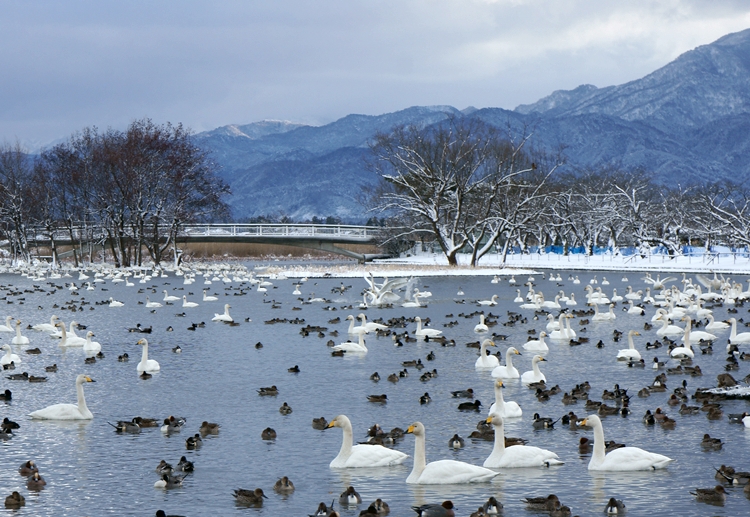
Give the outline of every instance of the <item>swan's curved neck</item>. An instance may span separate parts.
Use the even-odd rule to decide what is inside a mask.
[[[534,372],[536,376],[537,377],[541,376],[541,372],[538,365],[539,361],[538,360],[536,361],[532,361],[532,367]]]
[[[413,468],[409,478],[414,480],[419,477],[426,467],[425,438],[424,434],[419,435],[415,434],[415,446]]]
[[[148,360],[148,345],[147,343],[143,345],[142,357],[141,362],[145,365]]]
[[[732,318],[731,323],[731,327],[730,340],[736,338],[737,332],[736,319]]]
[[[343,433],[342,445],[338,457],[342,459],[346,459],[352,454],[353,438],[352,425],[348,422],[342,427]]]
[[[606,453],[605,450],[605,445],[603,429],[601,422],[598,422],[594,427],[594,444],[593,453],[591,461],[595,463],[600,463],[604,461]]]
[[[692,319],[688,318],[685,330],[684,337],[685,344],[683,346],[688,347],[690,342],[691,324]]]
[[[484,358],[486,356],[487,342],[483,340],[480,346],[480,357]]]
[[[16,336],[19,338],[23,337],[22,336],[21,331],[20,324],[18,324],[15,326],[16,332]]]
[[[353,334],[353,330],[355,325],[355,320],[353,317],[350,321],[350,323],[348,331],[351,334]]]
[[[61,334],[61,339],[60,346],[64,346],[66,345],[67,337],[67,333],[66,329],[64,325],[59,326]]]
[[[511,350],[509,348],[507,352],[506,350],[506,366],[508,369],[513,367],[512,360],[512,356],[513,354]]]
[[[502,387],[496,386],[495,389],[495,411],[502,414],[504,413],[504,399],[502,391]]]
[[[634,342],[633,340],[633,336],[632,332],[629,332],[628,335],[628,339],[629,347],[631,350],[635,350]]]
[[[84,415],[88,413],[89,411],[87,407],[84,395],[83,384],[83,380],[76,383],[78,406],[79,411]]]
[[[501,422],[499,425],[494,426],[495,430],[494,443],[492,454],[495,455],[502,455],[505,449],[504,430],[504,423]]]

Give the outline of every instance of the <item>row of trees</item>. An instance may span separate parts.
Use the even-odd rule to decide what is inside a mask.
[[[385,244],[431,240],[443,251],[450,265],[456,265],[458,252],[470,252],[472,266],[491,250],[500,250],[504,258],[511,246],[560,245],[566,254],[571,247],[581,247],[591,254],[595,246],[662,246],[673,256],[686,244],[750,246],[750,190],[741,185],[726,183],[699,186],[659,185],[644,171],[605,170],[561,172],[562,153],[552,155],[533,148],[527,128],[501,130],[476,120],[452,119],[443,124],[424,128],[403,125],[373,140],[371,167],[381,175],[381,184],[369,194],[370,209],[376,213],[387,214],[390,231]]]
[[[0,229],[17,257],[30,260],[30,240],[38,233],[51,242],[53,258],[57,260],[58,251],[56,241],[64,237],[73,243],[73,255],[76,266],[88,245],[90,253],[97,241],[108,246],[117,266],[141,265],[144,249],[156,264],[172,246],[181,226],[185,223],[222,220],[228,218],[228,208],[223,199],[229,189],[216,175],[216,168],[205,152],[192,143],[190,131],[179,125],[158,125],[147,119],[133,121],[125,131],[109,130],[100,133],[96,128],[88,128],[34,157],[27,156],[19,146],[4,145],[0,150]]]

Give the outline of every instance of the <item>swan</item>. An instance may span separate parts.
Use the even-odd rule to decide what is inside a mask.
[[[336,345],[331,349],[338,351],[342,351],[350,353],[361,353],[366,354],[368,351],[364,341],[364,332],[359,332],[358,337],[359,335],[358,343],[354,343],[350,341]]]
[[[574,293],[571,293],[569,299],[565,302],[567,306],[577,306],[577,303],[574,297]]]
[[[616,289],[613,289],[613,294],[610,298],[611,303],[615,303],[623,301],[623,296],[617,295],[617,293]]]
[[[120,307],[124,306],[124,303],[114,300],[113,297],[110,297],[109,300],[109,307]]]
[[[326,428],[339,427],[343,429],[343,439],[341,448],[338,455],[333,459],[329,465],[330,468],[346,468],[377,467],[397,465],[403,463],[408,456],[407,454],[387,448],[381,445],[372,445],[368,444],[352,445],[353,441],[352,426],[348,417],[344,415],[339,415],[328,423]]]
[[[101,344],[90,339],[95,335],[92,331],[88,331],[86,335],[86,342],[83,346],[83,350],[87,352],[97,352],[101,351]]]
[[[724,330],[730,327],[730,325],[723,321],[715,321],[714,316],[710,313],[707,317],[709,321],[704,328],[707,330]]]
[[[729,320],[731,324],[731,331],[729,339],[729,344],[746,344],[750,343],[750,332],[744,332],[737,334],[737,323],[735,318],[730,318]]]
[[[484,333],[488,332],[489,328],[488,327],[485,323],[485,316],[482,312],[479,316],[480,318],[480,323],[476,325],[475,324],[474,331],[476,333]]]
[[[419,301],[420,295],[417,291],[413,296],[413,301],[408,301],[401,304],[402,307],[407,308],[419,308],[424,307]]]
[[[641,361],[641,355],[635,348],[633,340],[633,336],[638,336],[641,334],[633,329],[628,332],[628,340],[629,348],[625,349],[620,349],[617,355],[617,361],[627,361],[631,360],[636,361]]]
[[[350,321],[348,330],[348,334],[352,335],[356,335],[360,333],[368,333],[368,331],[364,325],[355,326],[355,319],[353,315],[348,315],[346,319]]]
[[[692,323],[692,319],[689,317],[682,318],[687,322],[684,334],[682,340],[684,342],[690,341],[691,344],[695,344],[699,343],[703,341],[713,341],[717,339],[717,336],[707,332],[701,331],[694,331],[691,329]]]
[[[499,379],[494,383],[495,401],[490,407],[489,412],[490,416],[494,413],[503,418],[518,418],[522,417],[522,410],[517,402],[513,401],[504,401],[502,390],[504,389],[503,381]]]
[[[425,447],[425,426],[420,422],[415,422],[407,428],[406,433],[415,435],[415,448],[413,469],[406,480],[406,484],[460,484],[476,482],[487,482],[500,473],[485,468],[454,460],[440,460],[426,464]]]
[[[169,295],[167,290],[163,290],[164,296],[163,301],[166,302],[172,302],[179,301],[180,298],[177,296]]]
[[[205,288],[203,291],[203,297],[202,301],[205,302],[218,301],[218,297],[214,296],[211,296],[207,294],[207,290]]]
[[[1,348],[7,352],[0,359],[0,365],[9,365],[12,361],[16,365],[22,362],[20,357],[16,354],[12,353],[12,349],[11,349],[10,345],[4,344]]]
[[[627,311],[628,314],[643,315],[644,315],[645,312],[643,308],[636,306],[635,305],[633,300],[628,300],[629,307]]]
[[[422,328],[421,323],[421,317],[415,317],[414,319],[417,324],[417,328],[414,334],[419,337],[436,337],[442,334],[442,331],[436,329],[428,328]]]
[[[183,300],[182,307],[185,308],[193,308],[198,306],[199,304],[195,302],[191,302],[187,301],[186,295],[183,295],[182,300]]]
[[[567,319],[568,315],[562,312],[559,316],[559,320],[557,323],[557,328],[552,331],[549,335],[550,339],[557,340],[569,340],[571,339],[563,322]],[[542,351],[547,351],[546,344],[545,347]],[[527,350],[532,350],[528,348],[524,345]]]
[[[15,332],[15,328],[11,325],[11,320],[14,318],[11,316],[7,316],[5,321],[5,325],[0,325],[0,332],[5,332],[10,333]]]
[[[567,338],[570,340],[576,339],[577,335],[575,331],[571,329],[570,320],[574,317],[570,314],[569,313],[566,317],[565,321]]]
[[[661,319],[662,323],[662,327],[656,331],[657,336],[661,337],[670,336],[674,336],[684,334],[684,329],[678,326],[669,324],[669,320],[665,317]],[[660,311],[664,311],[661,308]],[[666,312],[663,313],[666,315]]]
[[[521,373],[512,365],[512,355],[521,355],[519,351],[514,347],[509,347],[506,353],[506,365],[497,366],[491,373],[493,378],[519,378]]]
[[[28,337],[22,335],[20,326],[21,322],[18,320],[16,320],[15,330],[17,335],[11,340],[11,344],[16,345],[25,345],[31,343]]]
[[[297,296],[301,295],[301,291],[300,290],[301,284],[295,284],[295,288],[292,294]]]
[[[599,312],[597,304],[595,302],[594,307],[595,313],[591,320],[592,321],[612,321],[616,319],[616,316],[614,312],[614,305],[612,304],[609,305],[609,312],[603,313]]]
[[[514,298],[514,303],[523,303],[524,301],[524,299],[521,293],[520,289],[516,289],[517,295],[515,299]]]
[[[495,429],[494,446],[490,455],[484,462],[484,467],[493,468],[514,468],[535,467],[557,465],[563,465],[557,454],[551,451],[533,446],[517,445],[505,448],[504,425],[503,418],[495,412],[486,419],[486,423],[491,423]]]
[[[96,382],[87,375],[81,374],[76,377],[76,387],[78,404],[58,404],[52,405],[40,410],[34,411],[28,415],[33,419],[58,420],[88,420],[93,419],[93,415],[88,408],[85,401],[83,387],[83,382]]]
[[[498,294],[497,296],[496,294],[492,296],[490,300],[479,300],[477,303],[482,306],[493,306],[497,305]]]
[[[547,335],[543,330],[540,335],[538,340],[530,340],[523,344],[523,349],[530,351],[534,351],[545,352],[549,350],[549,349],[544,339]],[[553,335],[556,332],[561,332],[559,331],[553,331]]]
[[[158,302],[154,302],[150,301],[149,297],[147,296],[145,307],[148,308],[157,308],[162,307],[162,304]]]
[[[77,347],[85,345],[86,340],[78,336],[73,337],[68,335],[66,328],[63,322],[58,322],[56,326],[60,329],[60,333],[61,339],[59,346],[64,347]]]
[[[42,323],[31,326],[33,330],[35,330],[50,333],[56,332],[56,328],[55,325],[58,319],[57,315],[52,315],[50,319],[50,323]]]
[[[694,359],[694,353],[692,349],[690,341],[688,340],[682,345],[678,347],[673,348],[670,352],[670,356],[673,358],[687,358]]]
[[[562,327],[562,320],[563,314],[560,314],[559,321],[555,319],[554,314],[548,314],[547,316],[548,322],[545,329],[549,332],[556,330],[560,330]]]
[[[581,425],[594,427],[594,444],[593,453],[587,469],[591,470],[612,471],[628,471],[653,470],[666,468],[672,459],[663,455],[649,452],[636,447],[622,447],[605,454],[605,448],[603,428],[601,421],[597,415],[591,415],[582,421]]]
[[[231,317],[229,313],[229,309],[231,308],[230,304],[224,304],[224,313],[222,314],[216,313],[212,319],[212,321],[218,321],[231,323],[235,320]]]
[[[535,382],[546,381],[546,377],[539,369],[538,363],[541,361],[546,361],[546,359],[539,355],[535,355],[532,360],[532,370],[523,373],[521,377],[521,382],[527,385]]]
[[[158,362],[152,359],[148,359],[148,342],[144,337],[137,342],[137,344],[143,346],[142,358],[137,367],[137,371],[139,374],[145,372],[155,372],[160,370],[160,366]]]
[[[487,355],[486,350],[488,346],[496,346],[492,340],[488,339],[484,339],[481,344],[480,349],[480,357],[476,360],[475,365],[475,369],[493,369],[499,365],[499,360],[496,356],[492,355]]]
[[[561,306],[559,302],[560,300],[560,295],[556,295],[554,301],[544,301],[540,304],[542,308],[549,309],[561,309]]]
[[[388,326],[379,323],[373,322],[367,322],[365,313],[359,313],[358,318],[362,320],[362,325],[365,329],[365,332],[388,330]]]

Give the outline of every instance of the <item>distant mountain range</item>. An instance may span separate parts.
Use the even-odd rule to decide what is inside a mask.
[[[535,145],[552,150],[562,147],[572,169],[608,165],[646,169],[662,184],[703,183],[723,178],[744,179],[750,171],[750,28],[689,51],[646,77],[618,86],[599,88],[588,84],[569,91],[557,91],[533,104],[519,106],[513,111],[494,108],[462,110],[447,106],[415,107],[379,116],[349,115],[330,124],[318,127],[275,121],[226,126],[196,135],[199,144],[210,150],[222,169],[220,174],[234,191],[229,201],[237,220],[262,215],[287,215],[296,220],[334,216],[346,222],[362,222],[368,218],[357,198],[363,186],[376,184],[378,176],[367,168],[364,161],[372,137],[399,124],[431,125],[452,116],[475,117],[504,128],[509,123],[533,128]]]

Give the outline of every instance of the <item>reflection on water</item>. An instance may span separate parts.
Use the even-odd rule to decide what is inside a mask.
[[[726,361],[722,343],[712,355],[697,355],[704,377],[669,375],[667,392],[640,399],[634,394],[654,380],[654,370],[629,368],[614,357],[626,344],[612,342],[613,331],[641,330],[635,344],[649,365],[654,356],[667,359],[665,348],[645,351],[645,341],[655,341],[655,332],[642,330],[653,309],[644,318],[616,310],[616,322],[580,324],[580,317],[571,321],[573,328],[590,342],[574,347],[547,340],[550,350],[542,367],[550,385],[559,384],[564,392],[587,379],[592,385],[590,398],[597,400],[617,382],[631,394],[631,417],[603,417],[605,437],[676,458],[666,471],[630,473],[588,472],[589,456],[578,453],[579,437],[594,437],[590,430],[572,430],[558,422],[553,430],[532,430],[532,414],[558,418],[572,410],[581,418],[587,413],[582,402],[563,407],[560,394],[542,403],[516,379],[505,382],[504,399],[520,403],[525,417],[506,422],[506,433],[558,453],[565,466],[504,471],[490,483],[454,486],[413,486],[404,484],[412,463],[385,469],[331,470],[328,465],[341,446],[341,432],[313,430],[311,419],[347,414],[353,422],[355,441],[364,440],[367,428],[377,422],[386,430],[421,421],[427,428],[427,462],[448,458],[481,465],[492,449],[492,441],[466,439],[466,448],[456,451],[447,446],[454,432],[467,438],[495,400],[491,372],[474,370],[478,350],[464,345],[479,338],[473,333],[479,307],[469,302],[499,294],[499,305],[485,310],[506,322],[508,310],[525,315],[527,323],[492,327],[501,357],[511,344],[524,353],[514,361],[521,373],[530,369],[533,353],[523,351],[520,345],[546,328],[547,320],[515,305],[515,286],[490,283],[491,277],[421,278],[418,288],[434,293],[425,309],[367,309],[368,320],[418,315],[458,344],[454,347],[419,340],[397,348],[390,337],[367,336],[367,356],[332,357],[327,341],[346,342],[349,314],[357,315],[364,280],[348,280],[354,287],[343,294],[331,294],[341,279],[312,279],[301,285],[302,296],[292,295],[296,279],[274,280],[265,295],[246,285],[198,282],[190,287],[174,276],[132,287],[108,283],[77,295],[42,282],[35,292],[31,280],[5,274],[0,280],[27,292],[8,296],[4,314],[20,318],[25,325],[47,321],[54,312],[66,323],[74,318],[94,331],[106,357],[85,365],[83,349],[61,349],[54,340],[31,330],[23,330],[42,355],[25,355],[25,347],[12,347],[24,359],[18,370],[49,377],[47,382],[35,384],[3,379],[0,388],[13,390],[13,401],[0,406],[3,415],[22,424],[15,438],[2,443],[3,474],[0,478],[0,496],[19,489],[27,498],[27,511],[34,515],[120,515],[138,507],[138,514],[151,515],[159,508],[185,515],[246,511],[270,516],[311,514],[320,501],[334,501],[351,484],[364,498],[360,508],[341,509],[343,515],[356,515],[378,496],[390,503],[393,516],[411,515],[410,506],[453,500],[460,515],[468,515],[493,495],[504,503],[507,516],[523,512],[523,497],[555,494],[578,515],[600,514],[610,496],[623,499],[632,515],[663,513],[689,515],[741,515],[749,504],[738,488],[730,488],[726,506],[708,508],[688,494],[691,489],[716,485],[713,468],[725,463],[750,471],[750,432],[723,419],[709,422],[704,414],[684,417],[666,403],[672,389],[686,379],[690,390],[714,384]],[[76,403],[75,376],[84,372],[99,382],[85,385],[86,400],[95,417],[90,423],[30,421],[28,413],[54,403]],[[151,427],[136,435],[118,434],[106,423],[138,416],[162,419],[171,415],[188,418],[183,432],[168,436]],[[196,465],[181,489],[165,491],[152,488],[160,459],[176,464],[183,454]],[[135,344],[143,335],[126,331],[137,324],[155,329],[149,336],[149,357],[159,362],[162,370],[147,381],[139,379],[136,369],[142,348]],[[35,460],[49,485],[39,494],[29,494],[16,470],[27,459]],[[235,507],[233,489],[262,487],[268,497],[261,509]],[[551,282],[536,275],[537,290],[574,292],[580,301],[590,276],[578,273],[583,283]],[[200,302],[199,307],[165,306],[152,312],[138,302],[161,299],[162,290]],[[195,433],[203,420],[221,423],[220,435],[206,437],[200,450],[186,450],[185,439]],[[459,412],[450,392],[471,387],[483,405],[480,413]],[[642,425],[642,414],[661,406],[678,422],[675,431]],[[385,378],[404,369],[403,361],[421,359],[427,370],[437,369],[438,377],[423,381],[414,367],[394,385]],[[297,487],[293,495],[281,496],[271,490],[276,479],[287,474]],[[726,442],[719,452],[702,452],[699,441],[706,431]],[[228,302],[238,327],[209,321]],[[750,411],[747,401],[737,400],[723,403],[724,414]],[[395,447],[413,456],[414,439],[408,436]],[[335,301],[311,304],[300,303],[313,292]],[[112,296],[126,304],[117,309],[95,304]],[[262,441],[260,432],[270,426],[278,432],[276,441]],[[259,397],[258,388],[278,385],[278,396]],[[388,404],[370,404],[367,395],[387,393]],[[306,325],[326,327],[321,338],[316,330],[305,337],[299,330]],[[217,302],[200,303],[203,288],[220,298]],[[734,378],[745,377],[750,363],[741,361]],[[727,307],[715,307],[716,320],[728,318]],[[634,290],[645,288],[635,274],[629,273]],[[44,373],[44,366],[58,363],[59,373]],[[294,410],[287,416],[278,411],[284,401]],[[617,281],[603,291],[626,291]],[[375,370],[382,376],[378,384],[369,379]],[[433,402],[419,404],[426,391]],[[130,362],[116,361],[126,351]],[[299,374],[286,371],[299,364]],[[456,297],[459,285],[467,295]],[[604,348],[593,346],[601,338]],[[182,354],[171,352],[179,344]],[[74,305],[84,310],[62,309]]]

